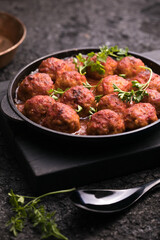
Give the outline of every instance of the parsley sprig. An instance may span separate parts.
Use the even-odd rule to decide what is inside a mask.
[[[19,232],[21,232],[27,222],[28,221],[32,222],[33,227],[34,227],[38,228],[41,233],[41,238],[47,238],[53,236],[58,239],[68,240],[69,239],[62,234],[61,234],[59,230],[55,221],[55,211],[50,213],[46,211],[43,205],[38,205],[41,199],[47,196],[56,194],[69,192],[75,190],[73,187],[72,189],[62,190],[60,191],[50,192],[37,197],[24,196],[16,194],[15,194],[12,189],[8,194],[10,197],[10,203],[12,206],[15,213],[15,215],[11,217],[11,218],[6,225],[10,227],[10,231],[14,234],[12,235],[17,236]],[[26,203],[25,204],[26,199],[33,199]]]
[[[89,67],[91,68],[91,71],[95,71],[102,75],[105,73],[104,65],[101,63],[105,63],[108,56],[112,56],[113,57],[117,59],[115,60],[119,60],[126,56],[128,56],[128,48],[126,47],[125,49],[121,48],[117,48],[119,47],[117,45],[113,47],[113,46],[109,48],[109,47],[105,45],[101,47],[100,46],[100,50],[98,53],[92,52],[88,53],[87,56],[85,56],[80,53],[73,58],[73,61],[76,67],[81,74],[84,75],[86,74],[86,68]],[[94,61],[93,62],[92,57],[96,56],[96,61]]]
[[[142,100],[144,96],[148,95],[147,91],[146,90],[149,85],[152,78],[152,73],[153,73],[151,68],[142,66],[139,66],[142,68],[146,70],[149,70],[150,72],[150,76],[147,82],[144,84],[139,83],[137,80],[133,80],[132,82],[132,86],[134,89],[134,87],[138,89],[139,90],[136,90],[132,89],[131,91],[127,92],[124,91],[119,88],[114,84],[113,83],[114,92],[118,92],[118,97],[122,100],[128,102],[134,102],[138,103]]]

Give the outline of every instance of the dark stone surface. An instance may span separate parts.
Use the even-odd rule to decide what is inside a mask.
[[[99,46],[104,44],[113,45],[117,44],[123,47],[128,46],[132,51],[143,52],[159,49],[160,37],[159,25],[160,17],[160,5],[159,0],[148,1],[146,0],[133,0],[129,1],[125,0],[120,1],[104,0],[95,1],[95,0],[82,1],[64,0],[49,0],[45,1],[41,0],[28,1],[16,0],[0,0],[0,5],[1,11],[6,11],[20,18],[25,24],[27,28],[27,36],[23,44],[20,46],[14,59],[8,66],[0,70],[0,81],[4,81],[11,80],[15,75],[19,69],[37,58],[52,52],[69,48],[92,46]],[[124,239],[133,240],[137,239],[154,240],[160,239],[160,192],[158,188],[146,196],[131,208],[125,212],[114,216],[98,215],[87,213],[77,209],[72,204],[67,194],[63,194],[47,198],[44,202],[45,207],[51,211],[57,209],[57,223],[64,234],[71,240],[119,240]],[[14,239],[10,234],[5,224],[12,215],[8,200],[7,194],[11,188],[17,193],[27,195],[33,195],[21,170],[14,157],[10,153],[7,145],[0,131],[0,239],[6,240],[10,239]],[[112,179],[90,185],[89,187],[112,188],[125,188],[135,186],[154,179],[160,177],[160,168],[156,168],[136,173],[130,175]],[[27,225],[23,232],[18,235],[17,240],[40,239],[40,235]]]

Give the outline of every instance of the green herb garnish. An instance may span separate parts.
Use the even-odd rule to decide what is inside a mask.
[[[86,69],[87,67],[91,67],[91,71],[96,71],[100,74],[104,74],[105,70],[104,71],[104,67],[98,59],[98,57],[95,63],[91,58],[96,55],[94,54],[96,53],[92,52],[87,54],[87,57],[82,55],[80,52],[76,57],[76,58],[73,59],[73,61],[80,74],[85,75],[86,73]]]
[[[23,196],[15,194],[14,193],[12,189],[8,194],[10,197],[10,203],[12,206],[15,213],[15,215],[11,217],[10,221],[5,225],[10,226],[10,230],[13,234],[15,236],[19,235],[17,234],[22,231],[28,220],[32,223],[33,227],[36,227],[41,233],[41,238],[47,238],[53,236],[58,239],[62,239],[65,240],[69,239],[62,234],[61,234],[59,230],[55,221],[55,212],[50,213],[45,210],[44,206],[38,206],[38,204],[42,198],[46,197],[47,196],[62,193],[70,192],[76,189],[72,188],[72,189],[50,192],[42,195],[38,197]],[[26,199],[33,199],[26,203],[25,202]]]
[[[103,95],[101,93],[100,95],[96,95],[95,98],[96,102],[99,102]]]
[[[86,68],[89,67],[91,68],[91,71],[95,71],[102,75],[106,72],[102,63],[105,63],[108,56],[112,56],[113,57],[117,59],[115,60],[119,60],[126,56],[128,56],[128,48],[122,49],[124,48],[118,48],[118,46],[110,47],[109,49],[106,45],[101,47],[100,46],[100,50],[98,53],[92,52],[88,53],[87,56],[83,56],[80,52],[75,58],[74,56],[73,61],[76,67],[81,74],[84,75],[86,74]],[[96,56],[96,61],[94,61],[93,62],[92,57]]]
[[[74,110],[78,113],[81,112],[83,108],[81,108],[83,107],[79,105],[78,104],[77,109]]]
[[[88,82],[88,81],[85,82],[83,82],[83,85],[84,87],[89,89],[89,90],[93,87],[95,86],[93,86],[89,83]]]
[[[152,69],[148,67],[140,66],[140,67],[150,71],[150,76],[147,82],[144,84],[139,83],[137,80],[133,80],[132,83],[132,87],[136,87],[138,90],[135,91],[133,88],[131,91],[127,92],[123,91],[114,84],[113,83],[114,92],[118,92],[118,97],[122,100],[128,102],[133,102],[133,101],[137,103],[141,101],[142,100],[144,96],[148,95],[147,91],[146,90],[149,85],[152,78]]]
[[[50,97],[51,96],[53,99],[58,100],[58,97],[62,95],[63,95],[63,93],[69,89],[70,88],[68,88],[64,90],[63,90],[59,88],[55,89],[50,89],[48,92]]]
[[[97,109],[92,107],[90,107],[89,114],[92,115],[97,112]]]
[[[126,74],[119,74],[120,77],[126,78]]]

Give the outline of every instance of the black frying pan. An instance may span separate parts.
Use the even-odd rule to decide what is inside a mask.
[[[139,136],[148,131],[153,130],[153,128],[159,124],[160,120],[159,120],[144,127],[130,131],[112,135],[100,135],[96,136],[82,135],[76,135],[60,132],[46,128],[40,125],[35,123],[23,115],[16,107],[14,102],[15,94],[16,89],[19,83],[28,75],[33,71],[36,70],[42,61],[43,60],[50,57],[54,57],[62,59],[68,57],[75,56],[79,53],[86,54],[92,51],[97,52],[100,50],[97,48],[84,48],[82,49],[74,49],[53,53],[38,59],[24,67],[15,77],[11,83],[9,84],[7,96],[3,100],[1,106],[3,112],[9,117],[17,121],[25,122],[28,126],[41,132],[54,137],[58,139],[65,139],[69,140],[87,142],[87,143],[92,142],[110,142],[118,140],[118,142],[122,142],[125,138],[126,139],[132,138],[138,135]],[[139,54],[133,52],[129,52],[129,54],[141,59],[144,63],[146,65],[152,69],[154,73],[160,74],[160,65],[154,61]]]

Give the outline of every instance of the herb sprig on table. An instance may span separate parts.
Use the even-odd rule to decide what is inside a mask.
[[[55,221],[55,211],[50,213],[46,211],[43,205],[38,205],[41,199],[50,195],[55,195],[53,194],[72,192],[70,191],[76,190],[73,188],[71,189],[63,190],[52,192],[47,193],[37,197],[24,196],[16,194],[15,194],[12,189],[8,194],[10,197],[10,203],[12,206],[15,213],[15,215],[11,217],[11,218],[6,225],[10,226],[10,230],[16,238],[17,234],[22,231],[27,221],[30,221],[35,228],[39,229],[39,230],[41,234],[41,238],[44,239],[52,236],[56,238],[54,239],[60,239],[67,240],[69,239],[62,234],[61,234],[59,230]],[[24,202],[28,199],[30,199],[31,200],[26,203]]]
[[[128,102],[134,102],[138,103],[142,100],[144,96],[148,95],[147,91],[146,90],[149,85],[152,78],[152,73],[153,73],[151,68],[142,66],[139,67],[142,68],[146,70],[148,70],[150,71],[150,75],[148,81],[146,83],[142,84],[137,81],[138,80],[133,80],[132,83],[132,87],[138,89],[136,90],[132,89],[131,91],[126,92],[117,87],[115,84],[113,84],[114,92],[118,92],[118,97],[122,100]]]
[[[115,60],[121,60],[123,57],[128,56],[128,48],[126,47],[125,49],[121,48],[118,48],[118,45],[110,47],[106,46],[107,45],[100,47],[100,51],[96,53],[95,52],[91,52],[86,55],[88,56],[83,56],[80,52],[75,58],[74,56],[73,62],[74,62],[76,67],[81,74],[84,75],[86,74],[86,68],[89,67],[91,68],[91,71],[95,71],[99,73],[99,74],[103,74],[106,72],[102,63],[105,63],[108,56],[112,56],[113,57],[117,59]],[[96,57],[96,61],[93,61],[92,59],[95,55]]]

